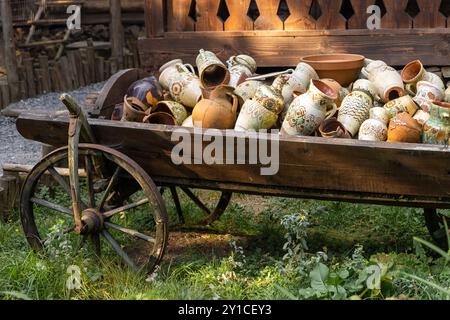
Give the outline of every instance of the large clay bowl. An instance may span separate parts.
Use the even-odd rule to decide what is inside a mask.
[[[346,87],[358,79],[358,77],[363,66],[365,57],[361,55],[351,54],[322,54],[320,55],[314,55],[303,57],[301,61],[308,64],[314,68],[318,74],[320,78],[330,78],[335,80],[340,83],[341,86]]]

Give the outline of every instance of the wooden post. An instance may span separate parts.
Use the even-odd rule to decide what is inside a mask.
[[[17,178],[12,176],[2,176],[0,179],[0,216],[4,222],[8,220],[13,216],[13,211],[15,207],[18,200],[20,189],[19,182]]]
[[[111,25],[110,26],[110,37],[112,52],[112,57],[116,59],[120,67],[123,65],[123,31],[121,17],[121,0],[110,0]]]
[[[19,98],[19,80],[17,63],[16,56],[16,52],[14,40],[12,14],[10,0],[2,0],[0,3],[0,11],[2,22],[3,33],[4,47],[4,57],[6,66],[8,81],[10,87],[11,95],[11,100],[16,102]]]

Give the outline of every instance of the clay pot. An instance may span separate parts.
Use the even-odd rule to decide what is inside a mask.
[[[332,117],[335,113],[337,109],[335,102],[338,96],[338,92],[333,89],[320,80],[312,80],[309,89],[306,93],[295,98],[289,107],[288,111],[282,125],[281,133],[288,135],[310,136],[317,130],[323,121]]]
[[[242,107],[236,122],[235,129],[237,131],[246,131],[251,130],[258,131],[266,129],[267,130],[273,128],[277,122],[278,118],[278,114],[268,109],[263,106],[258,102],[252,99],[246,101]]]
[[[236,121],[238,104],[238,98],[233,93],[234,88],[227,86],[219,86],[208,94],[205,94],[206,98],[202,99],[195,107],[192,114],[193,123],[195,127],[200,128],[231,129],[234,127]]]
[[[365,69],[365,73],[367,74],[367,78],[372,82],[377,89],[378,94],[385,103],[403,96],[406,94],[403,81],[401,75],[393,68],[387,65],[382,61],[377,60],[369,64]]]
[[[388,130],[387,125],[389,121],[389,115],[386,109],[377,107],[370,110],[370,119],[366,120],[361,126],[359,131],[359,135],[358,139],[366,141],[386,141],[387,137]]]
[[[346,87],[356,80],[357,80],[364,63],[364,56],[352,54],[324,54],[320,55],[314,55],[301,58],[301,61],[310,65],[318,74],[320,78],[330,78],[335,80],[345,87]]]
[[[171,125],[173,126],[177,124],[175,119],[171,114],[163,112],[155,112],[146,116],[143,120],[144,123],[156,124]]]
[[[421,125],[423,126],[430,118],[430,114],[427,112],[422,110],[418,110],[414,116],[413,118]]]
[[[230,74],[225,64],[212,52],[201,49],[196,59],[196,64],[199,71],[199,77],[202,84],[204,88],[208,89],[212,89],[218,86],[228,84],[230,79]]]
[[[127,97],[132,97],[137,99],[147,107],[147,109],[151,109],[155,107],[158,102],[163,100],[163,89],[159,82],[154,76],[151,76],[146,78],[139,80],[135,82],[128,88],[127,93]]]
[[[427,72],[424,67],[420,60],[414,60],[406,65],[402,71],[401,75],[403,80],[407,85],[408,92],[414,96],[417,92],[417,86],[418,82],[423,81],[430,82],[442,91],[446,90],[444,84],[440,77],[433,73]]]
[[[171,115],[175,118],[176,122],[177,125],[181,125],[188,116],[188,114],[185,107],[179,103],[172,101],[160,101],[156,106],[153,112],[162,112],[167,113]]]
[[[354,137],[356,136],[361,126],[370,116],[370,110],[373,106],[374,98],[372,94],[375,94],[375,89],[372,83],[369,80],[361,79],[356,81],[353,87],[353,91],[344,98],[338,113],[338,121],[341,122],[348,132]]]
[[[242,104],[248,100],[253,98],[258,88],[264,84],[262,81],[254,80],[247,80],[238,86],[234,92],[234,94],[238,96],[240,99]]]
[[[450,143],[450,103],[440,102],[436,101],[432,103],[429,120],[424,124],[423,142],[428,144],[449,145]]]
[[[332,79],[321,79],[321,81],[322,81],[339,93],[338,98],[336,101],[337,108],[339,109],[341,106],[343,100],[350,92],[345,88],[340,85],[339,82],[336,81]]]
[[[228,85],[235,88],[246,80],[247,78],[252,76],[256,72],[257,66],[255,60],[251,57],[247,55],[240,55],[231,57],[227,62],[230,75],[230,80]]]
[[[341,138],[350,139],[352,138],[350,134],[345,128],[337,119],[333,117],[323,122],[322,123],[319,128],[319,131],[322,137],[327,138]]]
[[[397,114],[404,112],[406,112],[412,116],[416,113],[419,108],[413,98],[408,95],[405,95],[405,96],[395,99],[391,101],[384,105],[384,108],[388,111],[389,115],[390,118],[394,118]]]
[[[388,132],[388,142],[393,142],[416,143],[420,143],[422,131],[422,127],[408,112],[404,112],[399,114],[394,118],[390,122]]]
[[[432,83],[425,81],[421,81],[417,83],[417,94],[413,99],[421,109],[427,112],[430,112],[432,103],[434,101],[442,101],[444,98],[444,91]]]
[[[139,122],[143,122],[144,117],[148,115],[144,112],[147,108],[144,104],[137,99],[136,98],[128,97],[125,95],[124,99],[124,103],[123,114],[121,121]]]

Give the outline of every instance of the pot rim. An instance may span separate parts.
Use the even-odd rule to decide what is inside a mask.
[[[179,63],[183,64],[183,63],[182,59],[174,59],[172,60],[171,60],[162,65],[159,69],[160,74],[161,73],[167,69],[170,65],[174,65]]]
[[[312,79],[311,82],[314,86],[316,88],[320,91],[323,95],[332,100],[336,100],[339,96],[339,93],[334,89],[323,81],[321,80],[316,80]],[[324,89],[329,90],[331,93],[325,91]],[[320,87],[318,85],[319,83]]]
[[[401,73],[402,80],[407,83],[410,83],[415,82],[423,71],[424,70],[423,63],[418,59],[415,60],[410,62],[403,68],[403,69]],[[415,66],[420,66],[419,71],[412,77],[406,78],[405,72],[406,73],[410,69]]]
[[[364,67],[363,66],[365,57],[361,55],[357,54],[339,53],[334,54],[319,54],[306,56],[301,58],[301,62],[307,63],[316,70],[350,70]]]

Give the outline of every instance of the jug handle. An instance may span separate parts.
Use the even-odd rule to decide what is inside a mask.
[[[190,64],[185,64],[185,65],[195,76],[195,71],[194,67]]]
[[[239,104],[239,100],[237,96],[238,95],[232,94],[234,93],[229,93],[228,95],[233,98],[232,111],[232,112],[236,114],[237,112],[237,111]]]
[[[333,103],[333,109],[327,112],[325,120],[327,120],[333,117],[334,115],[337,111],[337,107],[336,103]]]

